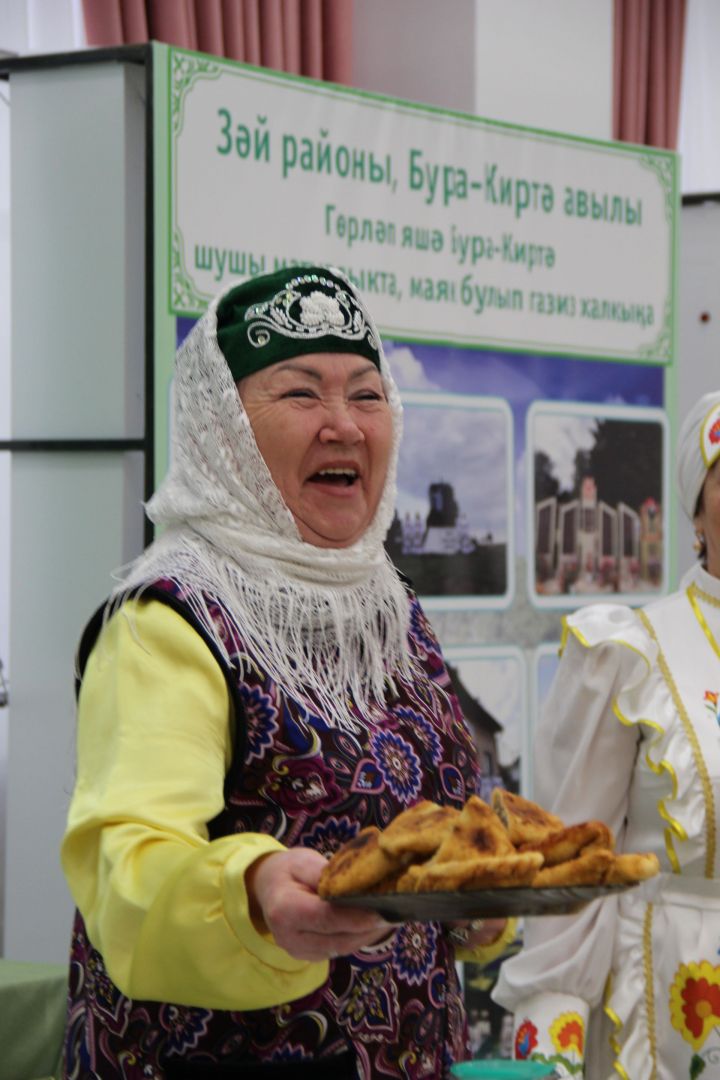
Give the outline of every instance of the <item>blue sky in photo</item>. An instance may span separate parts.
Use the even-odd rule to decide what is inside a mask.
[[[399,388],[435,389],[455,393],[478,394],[504,398],[512,408],[516,429],[516,450],[523,449],[526,411],[533,401],[546,400],[664,407],[664,371],[660,365],[631,364],[564,357],[492,352],[445,346],[383,342]],[[411,353],[422,373],[410,370],[411,366],[403,357],[407,350]],[[517,443],[519,432],[523,443]]]

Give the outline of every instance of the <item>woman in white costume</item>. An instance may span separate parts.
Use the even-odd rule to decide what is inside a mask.
[[[534,798],[568,822],[602,818],[615,832],[619,849],[656,852],[662,864],[659,877],[616,898],[595,902],[575,916],[527,920],[524,951],[503,965],[494,997],[515,1014],[514,1057],[553,1060],[560,1076],[584,1076],[586,1080],[687,1080],[720,1080],[720,391],[702,396],[685,419],[678,441],[678,480],[682,504],[696,531],[698,560],[678,591],[639,610],[612,604],[594,604],[580,610],[565,620],[562,657],[536,736]]]

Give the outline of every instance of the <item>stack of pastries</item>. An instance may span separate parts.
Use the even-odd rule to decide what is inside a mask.
[[[632,884],[657,874],[660,868],[655,854],[615,853],[613,833],[602,821],[590,821],[569,825],[530,800],[500,788],[493,789],[491,805],[472,794],[461,809],[423,801],[397,815],[383,831],[374,826],[363,829],[331,857],[320,879],[318,893],[326,899],[371,893],[377,894],[489,889],[513,887],[549,888],[562,886]]]

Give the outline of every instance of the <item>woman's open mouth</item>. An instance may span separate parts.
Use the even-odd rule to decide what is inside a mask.
[[[358,479],[358,474],[357,470],[351,467],[339,467],[335,468],[329,468],[320,470],[309,478],[309,482],[327,484],[348,487],[352,486]]]

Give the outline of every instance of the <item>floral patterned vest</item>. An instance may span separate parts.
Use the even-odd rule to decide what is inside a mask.
[[[171,1080],[176,1077],[321,1077],[437,1079],[446,1076],[452,1062],[468,1057],[466,1021],[452,946],[441,924],[402,924],[388,939],[360,953],[332,961],[328,980],[316,992],[277,1007],[243,1013],[127,999],[113,984],[77,912],[72,941],[64,1075],[67,1080]],[[456,699],[437,642],[414,594],[408,593],[411,615],[409,647],[425,676],[411,681],[396,680],[380,723],[362,722],[356,735],[328,727],[306,702],[291,701],[267,675],[223,667],[236,708],[238,735],[234,761],[225,780],[225,809],[209,826],[211,838],[248,831],[270,833],[286,846],[304,845],[329,855],[366,825],[384,826],[399,812],[423,798],[460,807],[478,783],[476,752]],[[175,608],[201,633],[174,583],[165,580],[142,592]],[[243,651],[222,608],[212,610],[231,657]],[[98,613],[85,631],[79,657],[81,670],[102,624]]]

